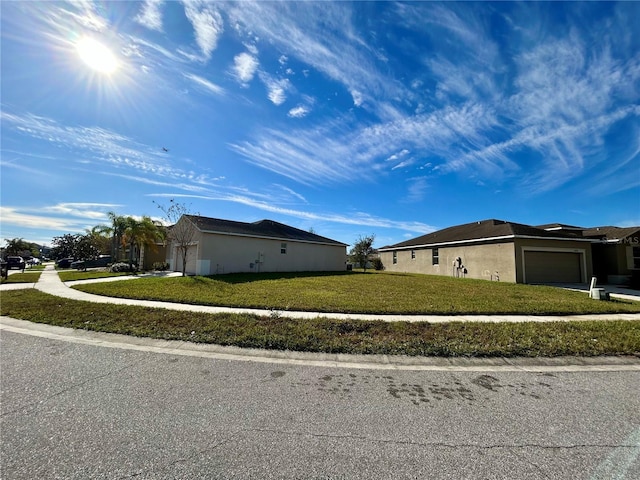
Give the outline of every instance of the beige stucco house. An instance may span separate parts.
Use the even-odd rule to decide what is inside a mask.
[[[389,271],[431,274],[523,283],[587,283],[593,274],[592,239],[562,231],[552,230],[499,220],[492,219],[451,227],[379,249],[384,268]]]
[[[193,236],[189,244],[186,263],[186,273],[192,275],[208,275],[244,272],[289,272],[312,271],[340,271],[346,269],[346,244],[283,224],[270,220],[265,220],[249,223],[184,214],[174,228],[181,228],[180,222],[190,222],[194,227]],[[182,271],[182,257],[179,252],[179,247],[175,243],[167,245],[167,260],[172,271]]]

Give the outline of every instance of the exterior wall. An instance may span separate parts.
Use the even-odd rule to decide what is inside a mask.
[[[472,245],[444,246],[438,247],[439,265],[432,265],[433,248],[427,248],[413,249],[416,258],[412,258],[411,250],[396,250],[397,256],[397,263],[393,264],[393,251],[380,252],[381,259],[386,270],[393,272],[416,273],[450,276],[463,276],[470,278],[516,282],[516,272],[514,244],[508,241],[507,243],[494,243],[478,245]],[[461,270],[455,269],[454,263],[458,257],[466,270],[466,274]]]
[[[143,257],[143,270],[151,270],[154,263],[166,261],[167,251],[166,247],[162,245],[157,245],[155,250],[149,247],[144,247],[141,254]]]
[[[516,283],[526,283],[526,273],[524,261],[525,251],[570,252],[581,254],[581,265],[582,283],[588,283],[593,274],[593,269],[591,244],[587,242],[581,242],[538,239],[515,239],[515,246]]]
[[[210,234],[198,232],[190,249],[187,264],[187,274],[208,275],[229,273],[252,272],[334,271],[346,270],[346,245],[327,245],[259,238],[230,235]],[[181,271],[181,259],[174,244],[171,249],[167,249],[169,257],[167,259],[173,271]],[[286,253],[281,253],[282,243],[286,243]]]

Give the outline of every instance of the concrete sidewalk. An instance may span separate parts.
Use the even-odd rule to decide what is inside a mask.
[[[640,314],[603,314],[558,316],[548,315],[544,316],[526,315],[395,315],[373,314],[350,314],[268,310],[194,305],[177,303],[117,298],[100,296],[79,291],[71,288],[61,281],[57,272],[52,265],[47,265],[37,284],[24,284],[23,288],[35,288],[49,294],[74,300],[113,304],[146,306],[147,307],[209,313],[249,313],[259,315],[281,315],[289,318],[310,319],[321,317],[333,319],[374,320],[443,323],[454,322],[536,322],[579,321],[598,320],[640,320]],[[138,277],[111,277],[107,281],[114,281]],[[10,285],[2,285],[2,291],[7,287],[16,288]],[[635,300],[640,300],[636,295]],[[104,279],[94,281],[105,281]]]

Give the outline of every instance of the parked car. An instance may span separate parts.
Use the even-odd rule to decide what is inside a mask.
[[[71,264],[71,263],[75,261],[75,259],[71,257],[66,257],[68,258],[59,259],[56,263],[57,267],[60,268],[69,268]]]
[[[110,255],[100,255],[98,258],[86,260],[78,260],[71,263],[69,267],[80,270],[84,270],[88,268],[105,267],[111,263],[112,263]]]
[[[26,265],[24,260],[22,257],[18,256],[8,256],[7,258],[6,256],[7,268],[8,270],[13,269],[19,269],[24,270]]]

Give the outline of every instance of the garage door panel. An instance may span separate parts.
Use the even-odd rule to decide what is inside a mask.
[[[581,254],[572,252],[525,251],[525,279],[526,283],[578,283],[582,282]]]

